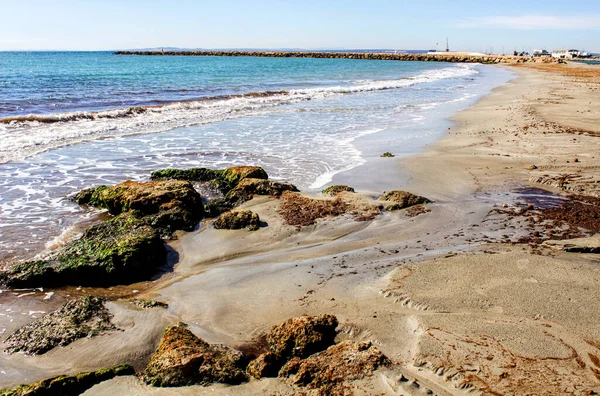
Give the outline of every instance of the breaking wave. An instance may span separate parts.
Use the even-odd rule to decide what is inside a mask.
[[[267,91],[233,95],[223,95],[187,101],[151,106],[139,106],[93,112],[73,112],[53,114],[16,116],[0,119],[0,163],[22,159],[30,155],[63,146],[80,142],[110,137],[161,132],[179,127],[215,122],[231,118],[264,113],[278,106],[304,101],[322,99],[337,95],[370,92],[403,88],[444,79],[459,78],[477,74],[477,70],[472,65],[457,65],[441,69],[425,71],[415,76],[394,80],[362,80],[339,86],[278,91]]]

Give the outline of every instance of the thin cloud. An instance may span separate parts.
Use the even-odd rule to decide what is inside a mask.
[[[459,27],[468,28],[501,28],[521,30],[539,30],[543,29],[552,30],[573,30],[600,29],[600,15],[592,16],[532,16],[499,16],[477,17],[469,17],[465,18],[459,23]]]

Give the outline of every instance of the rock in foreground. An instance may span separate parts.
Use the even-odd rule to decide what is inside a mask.
[[[248,210],[241,210],[239,211],[231,211],[223,214],[215,221],[214,225],[216,229],[224,229],[233,230],[245,228],[251,231],[259,230],[260,224],[260,217],[255,213]]]
[[[255,166],[238,166],[220,170],[214,170],[206,168],[176,169],[169,168],[153,172],[151,176],[151,180],[162,180],[166,179],[179,180],[184,180],[198,182],[209,182],[212,186],[223,194],[227,194],[232,189],[242,180],[246,178],[263,179],[268,179],[268,175],[261,167]]]
[[[319,394],[328,395],[347,395],[344,383],[361,379],[370,375],[377,369],[391,364],[388,358],[369,342],[345,341],[330,347],[324,351],[313,355],[301,361],[294,361],[293,371],[297,371],[292,381],[296,385],[317,390]]]
[[[396,191],[385,192],[378,200],[384,201],[393,202],[384,208],[389,211],[401,210],[412,206],[421,204],[432,203],[429,199],[405,191],[395,190]]]
[[[17,330],[6,339],[6,352],[10,353],[19,352],[35,355],[44,353],[58,346],[65,346],[81,338],[94,336],[117,329],[110,321],[111,315],[104,305],[104,298],[87,296],[67,302],[63,307]]]
[[[337,319],[334,315],[325,314],[313,317],[305,315],[297,318],[290,319],[280,325],[275,327],[267,333],[266,338],[270,351],[277,356],[281,358],[301,357],[302,358],[323,350],[334,343],[338,323]]]
[[[267,180],[251,178],[245,178],[233,189],[225,196],[225,200],[235,205],[238,205],[253,198],[254,195],[262,195],[278,197],[282,195],[286,191],[296,192],[300,191],[293,185],[288,183],[275,182]]]
[[[172,387],[196,385],[209,385],[213,383],[238,384],[247,380],[243,355],[239,352],[221,345],[211,345],[194,335],[190,330],[183,326],[177,325],[166,329],[158,349],[151,359],[143,375],[144,382],[159,387]]]
[[[109,380],[117,376],[121,376],[136,375],[133,367],[129,365],[121,365],[111,368],[103,369],[91,372],[83,372],[73,376],[60,376],[48,379],[29,385],[21,385],[11,389],[0,391],[0,396],[50,396],[54,395],[69,396],[76,396],[82,394],[88,389],[101,382]]]
[[[278,357],[278,356],[271,352],[267,352],[258,356],[257,358],[250,362],[247,368],[247,374],[257,379],[268,377],[277,377],[279,370],[283,363],[282,359]]]
[[[73,200],[80,204],[85,204],[108,209],[109,213],[116,215],[127,212],[131,213],[153,227],[158,229],[165,235],[171,234],[176,230],[192,231],[204,215],[204,208],[201,197],[189,181],[173,180],[159,180],[161,181],[141,182],[128,181],[109,187],[105,186],[84,190],[74,196]]]
[[[156,273],[166,260],[166,250],[157,230],[127,212],[110,220],[87,229],[80,239],[73,241],[46,260],[18,264],[0,273],[0,283],[13,288],[58,287],[66,285],[83,286],[108,286],[126,284],[147,279]]]

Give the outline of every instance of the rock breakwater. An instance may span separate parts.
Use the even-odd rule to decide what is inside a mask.
[[[237,57],[241,56],[260,57],[295,58],[331,58],[377,60],[414,61],[437,62],[468,63],[500,64],[525,63],[556,63],[561,61],[554,58],[533,58],[521,56],[484,55],[461,53],[415,54],[368,53],[346,52],[322,52],[298,51],[294,52],[282,51],[115,51],[115,55],[171,56],[226,56]]]

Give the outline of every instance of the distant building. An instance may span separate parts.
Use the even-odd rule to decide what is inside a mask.
[[[533,57],[550,57],[553,55],[544,49],[540,50],[541,49],[535,49],[532,54]]]
[[[558,50],[554,50],[552,53],[552,57],[556,58],[565,59],[570,59],[574,58],[579,57],[580,53],[580,51],[575,49],[562,49]]]

